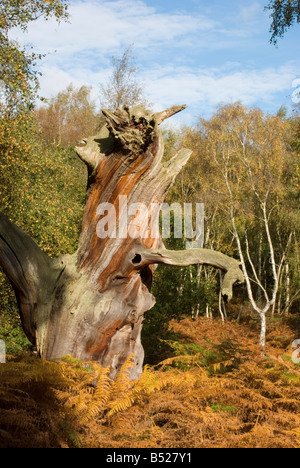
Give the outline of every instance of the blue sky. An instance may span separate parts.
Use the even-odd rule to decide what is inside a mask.
[[[26,34],[14,30],[11,36],[23,44],[32,44],[37,51],[49,53],[40,65],[41,77],[41,93],[49,99],[72,82],[75,86],[88,85],[93,87],[93,98],[98,99],[100,83],[104,84],[110,76],[111,70],[110,57],[121,55],[127,46],[133,44],[138,70],[138,79],[144,86],[146,98],[153,104],[154,110],[158,111],[176,104],[187,104],[188,108],[178,116],[173,118],[175,123],[192,125],[200,117],[209,118],[220,104],[240,101],[249,107],[256,106],[266,112],[275,113],[283,104],[292,109],[293,82],[299,82],[300,74],[299,46],[300,42],[300,25],[292,27],[275,47],[269,43],[269,32],[270,22],[269,13],[263,10],[269,0],[187,0],[183,2],[178,0],[70,0],[70,23],[58,24],[53,20],[46,22],[40,20],[32,24]]]

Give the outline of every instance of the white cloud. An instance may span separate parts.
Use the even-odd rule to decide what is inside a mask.
[[[41,69],[43,74],[40,80],[41,89],[40,94],[48,98],[54,97],[56,95],[65,88],[73,81],[75,87],[79,82],[76,83],[74,79],[72,81],[70,74],[56,67],[50,67],[46,66]],[[46,89],[48,91],[45,93]]]
[[[93,0],[73,2],[70,7],[71,22],[67,24],[62,22],[59,26],[53,19],[46,22],[40,20],[31,25],[25,37],[17,30],[12,33],[19,41],[32,43],[39,47],[41,51],[50,50],[57,50],[61,56],[65,54],[79,53],[86,50],[103,51],[114,50],[125,44],[134,43],[137,48],[171,42],[175,47],[177,38],[183,35],[206,31],[215,26],[215,21],[201,15],[183,14],[161,14],[141,0],[94,1]]]
[[[184,118],[190,121],[197,116],[207,116],[221,103],[233,103],[239,101],[248,106],[269,107],[279,108],[281,103],[277,101],[278,93],[292,94],[292,82],[295,77],[300,75],[300,66],[293,63],[276,68],[265,68],[261,70],[252,69],[248,70],[236,70],[237,64],[233,63],[230,70],[230,64],[225,64],[224,68],[218,69],[213,68],[193,70],[169,68],[153,70],[149,80],[145,80],[149,100],[165,107],[175,104],[185,104],[189,106]]]
[[[248,5],[239,6],[238,19],[241,20],[246,23],[252,23],[257,21],[260,17],[262,13],[263,9],[262,5],[258,2],[257,1],[252,3]]]
[[[44,74],[40,80],[41,88],[41,94],[50,97],[66,87],[71,82],[76,86],[83,84],[92,85],[95,90],[94,94],[96,97],[99,84],[105,82],[108,75],[110,64],[110,57],[119,53],[132,43],[142,60],[146,53],[148,59],[151,54],[160,55],[160,60],[164,61],[164,50],[171,47],[174,55],[174,49],[184,46],[192,41],[191,36],[212,30],[218,24],[213,20],[200,14],[176,13],[158,13],[156,9],[149,6],[143,0],[118,0],[114,1],[100,0],[73,0],[69,8],[70,16],[70,23],[57,24],[55,20],[50,20],[46,22],[41,19],[31,24],[26,35],[18,30],[13,30],[10,36],[23,44],[32,44],[36,53],[49,51],[39,70]]]
[[[20,43],[33,43],[36,51],[51,52],[42,63],[41,94],[47,97],[54,96],[72,82],[75,86],[88,85],[93,87],[93,97],[98,98],[99,83],[105,83],[110,73],[110,57],[121,53],[128,45],[133,44],[138,58],[141,80],[145,85],[148,101],[154,103],[155,111],[176,104],[188,103],[189,109],[173,119],[191,120],[195,116],[208,114],[221,102],[233,102],[240,100],[246,105],[275,106],[280,93],[290,93],[292,80],[300,76],[300,67],[286,59],[280,61],[274,56],[270,60],[266,51],[260,56],[261,37],[257,31],[265,21],[265,15],[260,16],[263,10],[261,1],[234,3],[232,9],[227,8],[221,12],[212,8],[203,15],[200,10],[178,12],[169,10],[161,14],[158,9],[147,5],[147,0],[71,0],[70,13],[70,23],[57,24],[54,20],[44,22],[40,20],[33,23],[26,35],[14,30],[14,37],[19,36]],[[271,67],[267,64],[277,62],[276,66]],[[221,17],[225,10],[227,17]]]
[[[233,103],[240,100],[244,105],[278,109],[283,102],[278,102],[278,93],[284,93],[289,96],[293,92],[292,83],[295,78],[300,76],[300,66],[293,63],[288,63],[277,68],[265,68],[261,70],[251,69],[245,70],[239,64],[235,63],[225,63],[221,68],[200,68],[176,67],[171,65],[158,67],[144,70],[139,76],[140,81],[144,83],[145,87],[147,100],[153,104],[154,111],[160,111],[175,104],[187,104],[189,109],[172,118],[173,124],[193,124],[198,116],[209,117],[214,109],[221,103]],[[99,94],[99,83],[106,82],[111,70],[107,68],[97,72],[89,71],[83,68],[73,68],[71,72],[66,72],[55,66],[46,66],[42,69],[41,88],[42,93],[48,97],[54,96],[72,82],[76,86],[87,85],[93,88],[92,96],[98,104]]]

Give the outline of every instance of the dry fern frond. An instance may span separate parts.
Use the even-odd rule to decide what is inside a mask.
[[[202,353],[198,353],[194,355],[179,355],[169,358],[166,359],[160,362],[157,366],[158,367],[159,366],[162,370],[166,368],[168,366],[172,366],[174,363],[177,367],[179,364],[192,365],[196,366],[200,368],[201,368],[205,367],[199,361],[202,357]]]
[[[130,368],[129,365],[132,360],[132,357],[128,363],[126,362],[115,382],[113,384],[113,390],[110,403],[108,404],[109,410],[107,416],[111,417],[117,413],[126,411],[129,408],[135,403],[139,403],[154,392],[160,389],[167,384],[163,379],[159,379],[156,373],[151,370],[149,366],[145,366],[142,375],[138,381],[134,382],[130,382],[126,372]],[[125,378],[124,375],[124,370],[125,372]]]
[[[112,382],[109,378],[109,371],[95,363],[80,362],[68,357],[59,363],[41,361],[32,354],[0,366],[0,447],[33,447],[134,448],[242,448],[300,448],[300,403],[299,369],[283,349],[281,355],[277,345],[275,356],[271,353],[262,358],[259,351],[251,343],[251,332],[244,327],[231,323],[224,324],[202,320],[193,322],[185,318],[176,329],[186,336],[175,352],[184,351],[155,367],[145,366],[142,376],[137,382],[129,380],[128,371],[133,363],[131,358],[127,360],[116,380]],[[280,332],[276,329],[277,343],[281,342]],[[173,365],[178,358],[182,359],[182,365]],[[241,359],[240,349],[245,349]]]
[[[105,410],[107,401],[109,400],[111,393],[112,382],[109,376],[110,368],[105,368],[95,363],[90,363],[92,364],[81,366],[74,374],[74,369],[71,370],[72,379],[69,378],[67,387],[63,390],[56,390],[56,395],[60,400],[64,401],[64,405],[67,410],[71,412],[73,418],[77,418],[80,424],[85,424],[90,420]],[[64,368],[64,372],[66,372],[66,368]]]

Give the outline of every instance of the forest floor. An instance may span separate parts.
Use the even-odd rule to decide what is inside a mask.
[[[112,382],[108,376],[108,370],[92,363],[86,364],[68,357],[59,363],[42,361],[33,352],[9,357],[7,364],[0,364],[0,448],[226,448],[300,448],[300,365],[292,362],[292,342],[299,337],[294,320],[274,321],[268,324],[268,338],[264,356],[257,344],[258,331],[255,324],[239,324],[234,321],[225,322],[201,318],[194,321],[187,319],[170,323],[176,334],[176,341],[169,342],[170,356],[156,366],[146,366],[140,381],[129,382],[126,371],[132,363],[129,359],[116,381]]]

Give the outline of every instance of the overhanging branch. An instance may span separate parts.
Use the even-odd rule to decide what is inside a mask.
[[[200,248],[180,251],[162,250],[144,250],[136,253],[132,261],[136,268],[139,269],[151,264],[165,264],[180,267],[191,266],[189,265],[198,264],[212,266],[225,272],[222,288],[222,295],[229,301],[231,300],[233,293],[233,285],[236,283],[244,283],[244,276],[240,268],[240,263],[236,260],[220,252],[208,249]]]

